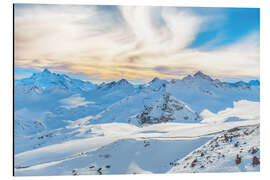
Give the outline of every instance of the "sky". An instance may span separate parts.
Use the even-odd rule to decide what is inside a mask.
[[[176,7],[132,6],[103,6],[81,5],[54,5],[16,4],[14,8],[14,50],[15,78],[19,79],[27,77],[46,68],[53,72],[65,73],[72,77],[99,83],[117,80],[124,78],[134,83],[141,83],[149,81],[155,77],[166,79],[178,79],[190,74],[201,71],[215,78],[228,81],[259,79],[260,49],[260,8],[228,8]]]

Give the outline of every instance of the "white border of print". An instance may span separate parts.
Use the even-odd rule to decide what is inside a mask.
[[[219,173],[179,174],[131,175],[117,175],[95,176],[82,176],[76,177],[68,176],[22,177],[15,177],[24,180],[29,180],[36,179],[40,180],[55,179],[63,179],[67,180],[74,179],[109,179],[111,180],[138,179],[136,178],[145,179],[153,178],[159,180],[166,178],[175,179],[182,179],[189,178],[190,180],[201,179],[213,180],[241,179],[245,180],[262,179],[269,179],[270,176],[267,170],[269,171],[270,153],[269,144],[270,130],[269,132],[270,122],[269,114],[270,100],[269,96],[270,94],[270,70],[269,72],[270,64],[270,58],[269,54],[270,40],[269,36],[270,28],[270,7],[267,0],[86,0],[23,0],[16,0],[12,1],[0,1],[0,16],[1,20],[0,37],[0,50],[1,76],[0,74],[1,90],[0,96],[1,102],[1,120],[0,118],[1,126],[0,134],[1,140],[0,172],[1,179],[9,180],[10,179],[16,179],[12,175],[12,111],[13,113],[12,104],[12,73],[12,60],[13,56],[12,47],[12,19],[13,21],[12,6],[13,3],[32,3],[55,4],[88,4],[127,5],[144,5],[167,6],[185,6],[218,7],[252,7],[261,8],[261,58],[260,62],[261,66],[261,132],[261,173]]]

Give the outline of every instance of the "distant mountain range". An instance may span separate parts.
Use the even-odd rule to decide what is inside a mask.
[[[64,74],[58,74],[50,72],[48,69],[44,69],[42,72],[38,73],[34,73],[31,77],[15,81],[15,86],[27,86],[34,87],[39,89],[43,89],[57,87],[63,89],[74,91],[87,91],[97,86],[88,81],[84,81],[77,79],[73,79],[68,76]]]
[[[123,87],[136,87],[125,79],[122,79],[118,81],[114,81],[107,83],[102,83],[98,85],[90,82],[91,81],[83,81],[79,79],[74,79],[64,74],[51,73],[48,69],[44,69],[41,73],[35,73],[28,78],[21,79],[19,80],[15,80],[15,87],[22,86],[31,86],[36,88],[43,89],[54,87],[57,87],[63,89],[74,91],[88,91],[95,88],[100,89],[120,88]],[[248,82],[240,81],[233,83],[222,82],[218,80],[219,79],[214,80],[209,76],[205,74],[199,71],[193,75],[188,75],[182,79],[187,81],[190,79],[199,79],[203,80],[214,81],[218,84],[221,84],[234,87],[242,87],[244,88],[252,86],[260,86],[260,80],[252,80]],[[141,88],[150,88],[154,90],[159,88],[163,85],[170,83],[166,80],[162,80],[156,77],[149,82],[145,84],[137,86]],[[176,81],[174,78],[172,81],[172,83]]]
[[[90,174],[157,173],[194,172],[260,171],[259,118],[260,82],[256,80],[245,82],[241,81],[234,83],[223,82],[199,71],[193,75],[189,75],[181,79],[173,79],[169,81],[156,78],[146,84],[134,85],[124,79],[106,83],[98,84],[71,78],[68,75],[53,73],[46,69],[42,72],[34,74],[28,78],[15,81],[14,94],[14,127],[15,175],[67,175]]]
[[[103,83],[98,85],[90,82],[72,78],[63,74],[53,73],[46,69],[39,73],[34,73],[31,77],[15,81],[15,127],[19,126],[17,134],[27,134],[36,133],[31,129],[34,127],[40,131],[54,129],[65,126],[70,122],[74,121],[80,118],[91,117],[86,119],[83,123],[88,124],[94,124],[116,122],[120,122],[131,123],[140,126],[146,124],[150,124],[170,121],[177,122],[186,122],[199,123],[202,119],[199,114],[205,109],[215,113],[228,107],[232,107],[234,101],[244,100],[255,101],[260,101],[260,82],[257,80],[246,82],[241,81],[234,83],[223,82],[217,79],[213,79],[209,76],[199,71],[193,75],[189,75],[181,79],[173,79],[169,81],[156,78],[146,84],[134,85],[124,79],[107,83]],[[27,118],[27,122],[22,120]]]

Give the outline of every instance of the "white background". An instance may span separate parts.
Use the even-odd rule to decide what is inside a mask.
[[[270,0],[27,0],[2,0],[0,3],[0,60],[0,105],[1,103],[0,112],[0,179],[7,180],[11,179],[32,180],[36,179],[40,180],[55,179],[103,179],[117,180],[136,179],[148,179],[152,178],[157,180],[162,179],[185,179],[192,180],[203,179],[212,180],[210,179],[221,180],[226,179],[249,180],[270,179],[270,115],[269,117],[270,110],[269,98],[270,90],[270,66],[269,59],[270,45],[269,41],[270,27]],[[13,92],[12,82],[13,68],[12,69],[13,61],[13,8],[12,10],[13,3],[28,3],[73,4],[98,4],[121,5],[144,5],[167,6],[190,6],[213,7],[252,7],[261,8],[261,42],[260,46],[261,52],[260,65],[261,75],[260,79],[261,83],[261,173],[220,173],[184,174],[176,174],[168,175],[164,174],[146,175],[116,175],[94,176],[84,176],[74,177],[70,176],[46,177],[12,177],[12,146],[13,142],[12,135],[13,134],[12,127],[12,118],[13,108],[12,104]]]

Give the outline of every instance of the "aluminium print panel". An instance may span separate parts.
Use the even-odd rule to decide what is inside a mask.
[[[163,7],[145,6],[68,5],[23,4],[14,4],[14,176],[94,175],[164,173],[241,172],[260,171],[260,119],[259,115],[260,93],[259,43],[260,31],[260,9],[252,8]]]

